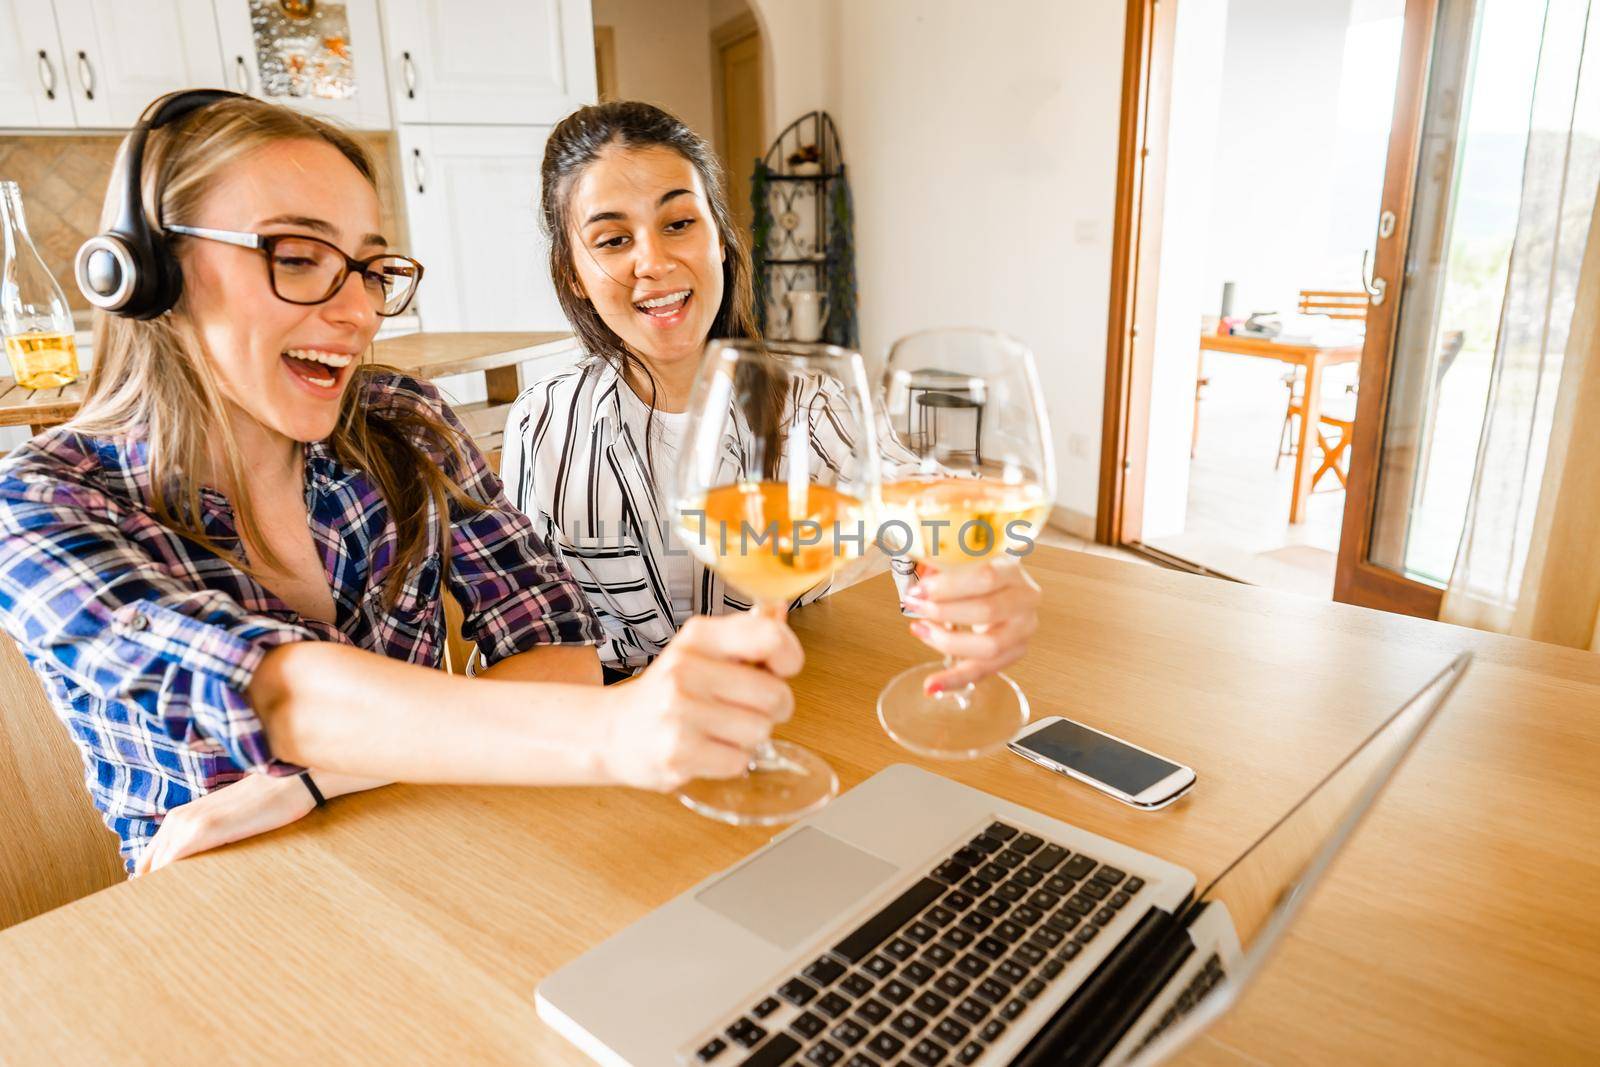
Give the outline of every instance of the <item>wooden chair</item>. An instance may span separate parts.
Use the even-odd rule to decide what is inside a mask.
[[[1369,305],[1369,296],[1365,291],[1301,290],[1298,295],[1297,310],[1300,315],[1323,315],[1332,319],[1365,322]],[[1283,378],[1288,395],[1275,465],[1276,470],[1284,457],[1294,455],[1296,436],[1292,431],[1293,419],[1299,417],[1303,409],[1299,390],[1303,384],[1299,367],[1294,367]]]
[[[1339,291],[1301,290],[1298,295],[1297,308],[1300,315],[1323,315],[1335,319],[1365,322],[1370,297],[1363,291]]]
[[[446,592],[444,598],[447,636],[445,654],[445,669],[450,673],[465,674],[474,645],[467,641],[462,634],[464,611],[452,593]]]
[[[1312,476],[1311,491],[1315,491],[1319,481],[1329,472],[1334,474],[1341,489],[1347,487],[1348,460],[1347,455],[1353,434],[1354,420],[1321,414],[1316,435],[1323,459]],[[1338,437],[1330,441],[1325,429],[1337,430]]]
[[[107,829],[85,790],[81,757],[49,703],[40,682],[10,638],[0,634],[0,930],[124,880],[126,875],[118,853],[116,836]]]

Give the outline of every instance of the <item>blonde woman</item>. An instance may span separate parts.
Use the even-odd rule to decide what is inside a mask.
[[[80,254],[80,284],[100,306],[87,400],[76,420],[37,436],[0,463],[0,626],[22,647],[84,757],[87,786],[135,872],[294,820],[327,797],[391,780],[545,785],[615,783],[665,790],[693,777],[739,774],[745,754],[791,707],[783,677],[799,669],[800,648],[784,626],[748,619],[697,626],[633,687],[601,689],[596,620],[570,576],[515,508],[434,389],[364,362],[382,317],[405,309],[424,273],[420,264],[387,249],[370,160],[353,139],[321,121],[233,94],[191,91],[158,100],[125,143],[107,200],[108,229]],[[438,671],[445,639],[441,600],[447,590],[459,600],[485,670],[470,680]]]

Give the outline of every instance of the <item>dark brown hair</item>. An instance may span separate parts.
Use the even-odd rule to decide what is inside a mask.
[[[541,169],[541,203],[543,227],[549,240],[551,274],[562,309],[586,351],[609,362],[625,380],[634,375],[654,383],[646,366],[604,322],[583,291],[574,262],[573,227],[568,208],[575,180],[609,147],[640,148],[664,147],[676,151],[694,166],[705,189],[707,203],[726,252],[722,263],[723,297],[709,331],[709,338],[737,338],[758,336],[753,310],[752,271],[749,251],[731,216],[722,169],[708,143],[676,117],[651,104],[635,101],[617,101],[583,107],[567,116],[554,128],[547,141]]]
[[[172,314],[140,321],[96,312],[94,350],[85,403],[71,425],[82,432],[110,436],[143,433],[148,443],[155,516],[172,531],[254,571],[253,567],[205,534],[200,503],[201,480],[215,458],[221,458],[239,528],[251,558],[269,567],[282,566],[265,541],[216,377],[187,313],[187,299],[181,296]],[[370,358],[352,372],[328,446],[343,465],[363,471],[377,487],[397,528],[397,543],[384,594],[391,607],[406,579],[422,564],[431,542],[430,503],[447,525],[452,502],[469,511],[481,509],[440,465],[463,457],[465,445],[452,427],[422,408],[369,409],[365,401],[369,377],[388,370],[372,364]],[[149,226],[159,232],[162,222],[193,225],[198,206],[222,169],[270,143],[288,140],[323,141],[336,149],[376,188],[375,167],[363,146],[343,130],[321,119],[249,98],[230,98],[210,105],[150,133],[142,168],[143,200]],[[117,211],[125,159],[119,154],[102,218],[109,226]]]

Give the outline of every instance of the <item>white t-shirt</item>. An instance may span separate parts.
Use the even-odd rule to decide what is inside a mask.
[[[689,417],[687,412],[665,412],[657,409],[651,418],[651,455],[658,487],[668,492],[682,447]],[[685,551],[674,551],[663,556],[661,561],[665,568],[675,625],[682,626],[692,614],[692,593],[694,574],[692,557]]]

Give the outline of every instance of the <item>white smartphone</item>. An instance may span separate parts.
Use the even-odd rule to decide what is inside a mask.
[[[1144,810],[1157,810],[1175,801],[1192,787],[1198,777],[1192,769],[1108,734],[1056,715],[1028,725],[1007,745],[1013,752],[1035,763],[1089,785],[1121,801]]]

